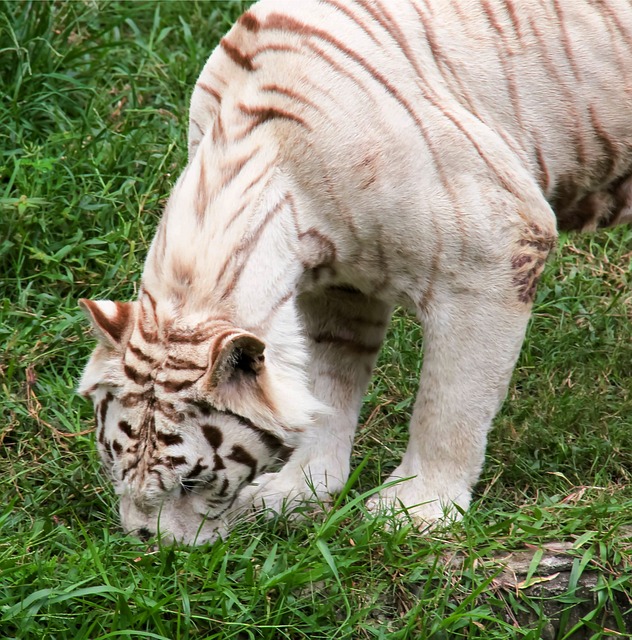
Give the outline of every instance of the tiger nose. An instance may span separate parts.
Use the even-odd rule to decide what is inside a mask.
[[[142,482],[135,482],[128,485],[124,493],[131,501],[136,509],[143,513],[149,514],[157,509],[162,501],[161,494],[154,485],[154,483]]]

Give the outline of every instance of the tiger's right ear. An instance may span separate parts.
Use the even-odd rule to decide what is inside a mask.
[[[105,346],[116,349],[120,348],[131,332],[134,322],[135,302],[96,301],[85,299],[80,299],[79,304],[91,323],[93,331],[100,342]]]

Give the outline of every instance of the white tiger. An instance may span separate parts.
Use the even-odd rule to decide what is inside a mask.
[[[120,497],[123,528],[145,537],[154,533],[195,544],[220,536],[238,514],[261,504],[272,507],[338,492],[349,476],[352,442],[362,398],[395,303],[414,308],[424,329],[425,350],[419,391],[412,416],[408,448],[390,480],[404,479],[383,490],[369,503],[372,510],[402,505],[422,524],[466,510],[483,463],[488,429],[505,395],[526,328],[538,278],[559,229],[590,229],[631,220],[632,114],[632,6],[625,0],[262,0],[241,17],[208,60],[194,91],[190,108],[189,163],[174,188],[147,258],[139,300],[133,302],[81,301],[100,339],[80,383],[80,392],[94,399],[98,447]]]

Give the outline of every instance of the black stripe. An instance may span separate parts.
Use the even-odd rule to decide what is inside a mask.
[[[252,481],[256,475],[257,469],[257,460],[241,446],[235,445],[227,458],[231,460],[244,465],[251,469],[247,478],[248,483]]]
[[[126,421],[119,421],[118,426],[121,431],[129,438],[132,438],[133,436],[132,428],[130,424]]]
[[[156,438],[165,445],[170,446],[180,444],[183,442],[183,438],[179,434],[165,433],[156,431]]]

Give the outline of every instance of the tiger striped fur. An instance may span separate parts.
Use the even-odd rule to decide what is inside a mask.
[[[591,229],[632,220],[632,6],[624,0],[262,0],[241,17],[208,60],[193,93],[190,110],[189,162],[172,192],[146,262],[137,302],[82,301],[99,339],[79,388],[95,402],[98,450],[120,496],[123,528],[144,535],[156,533],[191,543],[213,539],[253,505],[279,509],[286,503],[339,491],[348,477],[350,454],[361,400],[395,304],[414,308],[424,328],[424,362],[406,453],[390,479],[401,479],[371,500],[371,509],[402,505],[423,524],[467,508],[484,460],[487,431],[504,397],[524,335],[538,279],[559,229]]]

